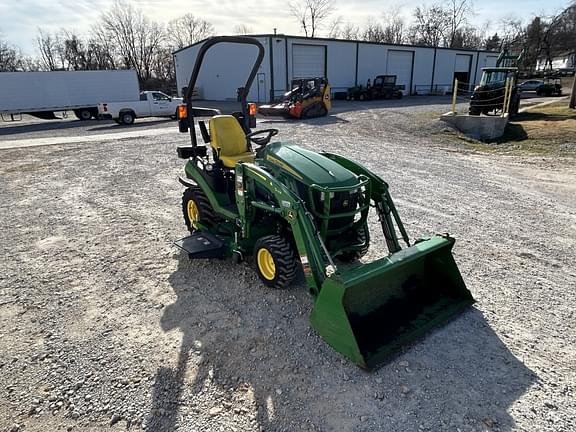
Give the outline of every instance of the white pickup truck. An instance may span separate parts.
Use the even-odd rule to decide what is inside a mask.
[[[110,118],[120,124],[129,125],[133,123],[136,118],[151,117],[169,117],[175,119],[178,105],[182,104],[182,98],[173,98],[159,91],[145,91],[140,93],[140,101],[112,102],[103,102],[98,105],[99,116],[102,118]]]

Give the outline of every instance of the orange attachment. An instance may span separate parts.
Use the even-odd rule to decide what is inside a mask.
[[[177,112],[177,116],[179,120],[182,120],[187,119],[188,115],[187,110],[187,106],[183,104],[182,105],[178,105]]]
[[[248,111],[250,116],[255,116],[257,112],[257,105],[254,103],[249,103],[248,106]]]
[[[291,116],[295,118],[299,118],[301,117],[302,109],[302,104],[299,102],[297,102],[291,107],[289,112]]]

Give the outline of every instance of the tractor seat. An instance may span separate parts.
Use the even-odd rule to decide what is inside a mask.
[[[234,168],[237,162],[254,162],[254,154],[249,150],[245,133],[238,121],[233,115],[218,115],[211,118],[209,122],[210,141],[211,145],[217,152],[218,156],[225,168]]]

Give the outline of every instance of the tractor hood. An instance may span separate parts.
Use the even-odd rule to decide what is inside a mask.
[[[274,169],[279,169],[284,171],[307,185],[316,184],[320,186],[331,187],[352,187],[358,184],[358,179],[355,174],[330,159],[317,153],[289,143],[278,142],[267,145],[264,159],[267,165]]]

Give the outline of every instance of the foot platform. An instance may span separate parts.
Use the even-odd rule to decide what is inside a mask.
[[[217,237],[211,234],[203,232],[196,232],[189,236],[176,241],[174,243],[177,247],[187,252],[190,259],[200,259],[223,258],[226,250],[225,242]]]

